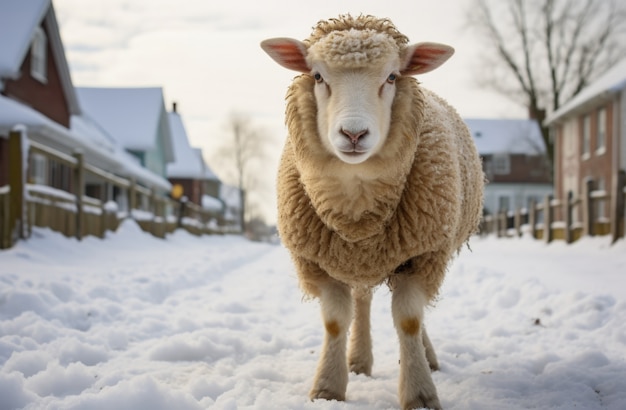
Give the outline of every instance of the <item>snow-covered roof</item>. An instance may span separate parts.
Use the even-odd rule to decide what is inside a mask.
[[[60,37],[58,25],[52,4],[50,0],[1,0],[0,7],[0,37],[1,41],[0,52],[0,89],[4,88],[2,79],[16,79],[20,77],[20,68],[29,50],[36,28],[44,22],[48,29],[48,36],[54,60],[57,66],[64,94],[67,100],[69,109],[71,114],[79,114],[80,110],[72,83],[63,45]]]
[[[585,88],[573,98],[563,105],[546,119],[547,124],[555,122],[571,113],[575,112],[596,100],[621,91],[626,89],[626,58],[624,58]]]
[[[51,147],[67,153],[75,149],[82,149],[89,162],[110,172],[125,176],[133,176],[140,182],[149,186],[153,186],[167,191],[171,190],[171,184],[163,178],[149,171],[138,164],[136,158],[129,154],[87,116],[72,116],[70,122],[70,129],[65,128],[37,111],[10,98],[0,95],[0,131],[6,133],[20,126],[25,126],[27,134],[34,133],[44,136]]]
[[[204,159],[203,152],[202,154],[202,149],[198,148],[193,148],[200,160],[203,166],[203,170],[202,179],[209,180],[215,180],[219,181],[219,178],[217,176],[208,165]]]
[[[145,185],[158,188],[168,192],[171,191],[171,184],[164,178],[143,167],[137,158],[129,153],[111,136],[97,123],[86,115],[72,116],[71,121],[71,131],[75,134],[87,139],[100,148],[107,149],[111,154],[111,158],[116,164],[116,168],[107,170],[128,177],[134,177],[139,182]]]
[[[104,128],[125,148],[129,150],[143,152],[153,150],[157,143],[159,127],[161,126],[166,134],[165,148],[166,159],[171,160],[173,156],[169,126],[162,126],[163,121],[167,121],[164,103],[162,88],[158,87],[116,88],[109,88],[77,87],[76,89],[81,107]]]
[[[535,120],[525,119],[476,119],[470,118],[464,120],[468,127],[475,142],[478,151],[481,155],[502,153],[517,154],[526,154],[531,155],[545,153],[545,146],[539,126]]]
[[[27,1],[19,0],[2,0],[0,18],[0,38],[2,38],[2,46],[0,49],[0,77],[17,78],[19,75],[19,69],[29,49],[35,28],[41,23],[48,11],[50,6],[50,0],[31,0]]]
[[[168,120],[173,143],[174,155],[174,161],[167,164],[167,174],[168,178],[185,178],[201,180],[216,180],[218,179],[205,162],[200,148],[195,148],[191,146],[180,114],[176,112],[168,112]]]

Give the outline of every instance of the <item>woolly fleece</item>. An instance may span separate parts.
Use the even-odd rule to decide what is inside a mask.
[[[362,164],[350,165],[344,163],[324,149],[317,131],[316,119],[317,109],[313,92],[314,80],[307,74],[295,78],[287,94],[286,122],[289,133],[282,156],[278,176],[278,226],[282,241],[292,254],[303,291],[311,296],[319,296],[318,284],[332,277],[355,288],[374,287],[391,278],[398,267],[410,259],[409,270],[402,273],[417,275],[428,298],[432,300],[437,294],[450,259],[477,229],[482,212],[483,176],[481,164],[471,136],[459,115],[443,99],[420,87],[414,78],[402,76],[396,82],[397,90],[392,109],[391,128],[383,149]],[[347,166],[362,177],[347,183],[344,177]]]

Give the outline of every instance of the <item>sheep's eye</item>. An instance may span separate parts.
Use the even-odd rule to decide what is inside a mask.
[[[387,83],[393,84],[396,80],[397,78],[396,74],[393,74],[393,73],[389,75],[387,79]]]
[[[314,78],[316,82],[317,83],[321,83],[323,82],[323,78],[320,73],[316,73],[314,74]]]

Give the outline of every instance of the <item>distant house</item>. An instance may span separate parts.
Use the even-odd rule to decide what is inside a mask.
[[[173,146],[167,113],[165,109],[162,89],[158,87],[140,88],[102,88],[76,87],[80,104],[89,117],[93,119],[127,151],[136,157],[141,165],[160,177],[167,178],[167,164],[174,161]]]
[[[177,111],[175,102],[172,107],[172,111],[168,113],[168,119],[173,146],[175,160],[167,165],[167,176],[173,187],[173,191],[179,196],[185,196],[190,201],[212,211],[217,215],[222,215],[224,208],[224,203],[219,197],[219,187],[221,183],[219,179],[213,172],[203,158],[201,149],[192,147],[188,138],[181,115]]]
[[[555,195],[565,199],[570,191],[576,198],[580,195],[587,180],[594,180],[594,190],[609,190],[613,186],[618,170],[626,170],[626,57],[584,89],[579,94],[548,117],[545,122],[550,126],[555,140]],[[595,214],[598,219],[608,216],[609,201],[597,204]]]
[[[12,129],[21,129],[27,139],[69,155],[78,150],[82,152],[87,163],[123,176],[131,176],[147,186],[157,186],[163,189],[169,189],[169,181],[148,172],[124,153],[118,144],[88,116],[82,111],[71,78],[52,3],[48,0],[3,0],[0,4],[0,140],[0,186],[7,183],[8,168],[7,138]],[[27,180],[33,184],[46,185],[70,192],[73,184],[72,174],[67,166],[34,153],[30,158]],[[103,183],[87,175],[87,194],[104,200],[112,199],[111,192],[104,187]]]
[[[465,119],[483,162],[483,168],[488,182],[485,188],[484,209],[485,214],[494,214],[504,210],[514,210],[518,208],[527,208],[531,200],[540,201],[548,194],[552,193],[551,172],[545,156],[545,147],[538,124],[534,120],[526,119]]]

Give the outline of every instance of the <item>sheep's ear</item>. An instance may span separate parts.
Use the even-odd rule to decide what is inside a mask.
[[[452,47],[443,44],[429,43],[418,43],[407,47],[404,57],[403,68],[399,71],[404,75],[413,75],[426,73],[435,69],[441,65],[451,57],[454,52]]]
[[[291,38],[273,38],[262,41],[261,44],[262,49],[275,61],[282,66],[288,69],[304,73],[309,73],[310,69],[307,64],[306,59],[306,48],[302,42]]]

